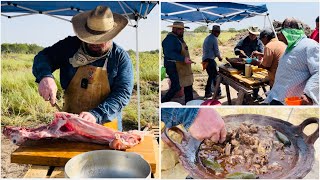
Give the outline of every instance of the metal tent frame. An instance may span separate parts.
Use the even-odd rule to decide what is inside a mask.
[[[109,6],[117,2],[121,10],[116,11],[111,7],[112,11],[122,15],[127,18],[130,24],[128,25],[136,29],[136,63],[137,85],[137,93],[138,101],[137,105],[138,115],[138,130],[141,130],[141,125],[140,96],[140,88],[139,61],[138,32],[139,24],[139,20],[148,18],[146,17],[158,3],[158,1],[77,1],[72,1],[68,2],[64,1],[1,1],[1,16],[9,18],[14,18],[33,15],[40,14],[45,15],[62,20],[66,21],[71,22],[71,20],[60,16],[72,16],[78,13],[93,9],[95,7],[98,5],[105,5]],[[45,7],[49,10],[42,10],[38,7],[46,3],[52,3],[52,7]],[[80,8],[79,4],[84,4],[86,3],[91,5],[89,6],[84,6],[87,8]],[[28,7],[23,4],[33,4],[37,6],[37,8]],[[135,8],[129,5],[136,3],[140,3],[140,6]],[[8,15],[3,13],[20,13],[17,15]],[[66,7],[56,7],[56,5],[60,4]],[[135,23],[131,22],[134,21]]]
[[[227,22],[239,22],[244,19],[249,18],[256,16],[264,16],[264,27],[266,17],[267,17],[271,27],[277,37],[275,30],[271,21],[269,15],[266,5],[256,6],[244,4],[228,2],[161,2],[161,19],[165,21],[171,22],[176,21],[183,21],[187,23],[197,23],[203,25],[207,25],[214,23],[222,25]]]

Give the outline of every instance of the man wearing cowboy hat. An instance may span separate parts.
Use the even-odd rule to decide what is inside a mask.
[[[263,53],[264,49],[264,46],[261,40],[260,41],[257,37],[260,33],[258,27],[249,27],[248,29],[249,35],[239,41],[237,45],[235,46],[234,51],[237,56],[238,54],[240,58],[250,57],[254,51],[256,51],[262,53]],[[254,99],[263,100],[261,99],[263,98],[258,95],[259,89],[253,89],[253,93],[252,95],[253,99]]]
[[[250,57],[253,51],[257,51],[263,53],[264,48],[263,44],[257,37],[260,33],[258,27],[249,27],[248,29],[249,35],[242,39],[238,42],[234,49],[235,54],[242,58],[245,57]]]
[[[171,82],[171,86],[168,91],[161,100],[162,103],[170,101],[181,88],[184,87],[185,103],[193,99],[192,85],[194,80],[193,78],[193,74],[191,69],[191,65],[192,61],[190,59],[188,48],[183,38],[184,28],[189,29],[189,27],[185,27],[183,22],[176,21],[171,25],[167,27],[172,27],[172,32],[170,32],[162,42],[163,51],[164,55],[164,65],[166,69],[166,73],[167,73]]]
[[[101,124],[109,122],[119,115],[124,106],[128,104],[133,88],[133,77],[132,64],[129,56],[121,47],[111,40],[127,25],[128,20],[121,15],[112,12],[109,7],[101,6],[97,6],[94,10],[83,12],[76,15],[72,18],[72,24],[76,36],[72,37],[68,37],[58,42],[52,46],[46,48],[37,54],[34,59],[33,69],[33,73],[36,78],[36,82],[39,83],[39,93],[46,101],[50,101],[52,107],[56,102],[57,87],[54,78],[52,74],[55,70],[60,69],[60,82],[61,86],[64,90],[64,101],[63,111],[79,114],[79,116],[85,120]],[[114,126],[118,125],[118,129],[122,131],[121,122]]]
[[[205,89],[205,97],[207,98],[212,97],[212,84],[215,85],[217,75],[218,75],[217,69],[217,65],[215,60],[216,56],[221,62],[222,58],[220,54],[218,43],[218,38],[220,34],[220,26],[216,25],[213,25],[212,28],[210,35],[208,35],[205,39],[203,43],[203,50],[202,63],[208,74],[208,78],[207,83]],[[219,96],[221,96],[221,92],[220,87],[218,91]]]

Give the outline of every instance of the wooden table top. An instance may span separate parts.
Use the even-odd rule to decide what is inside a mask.
[[[37,145],[29,146],[21,146],[11,154],[11,163],[26,164],[40,165],[49,166],[64,166],[68,160],[77,155],[86,152],[96,150],[110,149],[105,145],[94,144],[88,143],[74,142],[57,140],[53,141],[52,140],[46,143],[38,143]],[[150,165],[153,173],[156,173],[157,163],[156,154],[158,150],[158,147],[156,143],[154,143],[155,140],[153,136],[145,136],[143,141],[139,144],[125,151],[130,152],[135,152],[143,156],[143,157]]]
[[[252,77],[246,77],[242,74],[244,74],[242,71],[236,70],[233,68],[228,67],[224,66],[220,66],[219,69],[219,73],[221,73],[234,80],[235,80],[240,83],[246,87],[252,88],[263,85],[268,84],[269,81],[268,76],[268,71],[264,69],[262,69],[262,67],[260,71],[253,72],[253,73]]]

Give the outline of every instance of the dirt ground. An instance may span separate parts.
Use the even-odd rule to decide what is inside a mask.
[[[30,167],[29,165],[23,165],[19,164],[11,163],[10,157],[12,152],[19,147],[13,144],[6,138],[2,135],[1,136],[1,178],[22,178]]]
[[[204,98],[205,92],[205,87],[207,82],[208,76],[207,72],[206,71],[203,71],[199,72],[194,72],[193,94],[194,101],[195,100],[205,100],[208,98]],[[222,46],[219,47],[222,55],[230,53],[230,49],[234,47],[236,42],[244,35],[242,34],[238,34],[240,35],[232,39],[226,45]],[[161,97],[162,97],[166,94],[169,89],[169,78],[165,78],[165,79],[161,81]],[[202,54],[202,49],[199,49],[200,52],[197,51],[199,50],[194,50],[193,53],[192,60],[196,62],[197,64],[201,64],[202,60],[201,59]],[[221,88],[222,95],[219,100],[223,106],[224,105],[228,105],[225,86],[221,84],[220,86]],[[237,95],[238,92],[235,90],[230,86],[231,103],[234,105],[238,96]],[[179,104],[185,105],[184,96],[180,97],[176,97],[171,100],[171,101],[181,103]],[[250,101],[251,106],[252,105],[257,105],[261,104],[262,101]],[[266,98],[266,97],[262,89],[260,87],[259,94],[262,98]],[[219,66],[224,64],[228,62],[223,58],[224,59],[222,62],[216,61],[218,66]],[[269,87],[265,88],[268,92],[269,88]]]
[[[194,74],[193,92],[193,96],[194,100],[205,100],[208,98],[204,98],[205,92],[205,88],[207,81],[208,76],[204,73],[200,74]],[[165,78],[161,83],[161,97],[163,97],[167,92],[169,88],[169,78]],[[225,86],[221,84],[221,91],[222,95],[220,99],[218,99],[221,103],[223,105],[228,105]],[[239,93],[230,86],[231,104],[235,104],[237,97],[237,93]],[[179,104],[185,105],[184,96],[180,97],[176,97],[171,100],[171,101],[181,103]],[[259,94],[261,97],[266,98],[266,97],[262,89],[260,87]],[[257,101],[255,102],[251,101],[252,105],[258,105],[262,102],[261,101]],[[269,89],[269,87],[267,87],[267,92]]]

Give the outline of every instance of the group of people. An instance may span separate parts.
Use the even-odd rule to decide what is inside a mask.
[[[65,90],[63,111],[77,114],[85,120],[101,124],[113,122],[120,113],[124,106],[128,104],[133,90],[133,78],[132,63],[126,51],[111,40],[127,25],[128,20],[121,15],[112,12],[109,7],[99,6],[93,10],[80,13],[72,17],[72,24],[76,36],[64,39],[38,53],[34,58],[33,73],[39,86],[39,94],[47,101],[55,106],[57,89],[53,74],[55,70],[60,69],[60,79],[61,87]],[[319,17],[316,21],[317,27],[310,37],[314,39],[307,38],[304,33],[302,24],[297,19],[289,18],[283,22],[281,29],[278,29],[277,38],[275,33],[270,29],[265,29],[260,32],[255,26],[248,29],[249,35],[240,41],[234,49],[235,54],[244,57],[254,56],[259,58],[259,61],[253,63],[268,70],[271,89],[264,102],[273,105],[284,104],[284,98],[291,96],[300,96],[304,104],[319,104]],[[162,42],[166,72],[171,80],[171,86],[168,92],[162,97],[161,102],[170,101],[180,89],[184,87],[185,102],[193,100],[193,91],[192,87],[194,80],[191,66],[193,62],[190,58],[188,47],[183,38],[185,26],[183,22],[173,22],[172,30]],[[215,59],[222,60],[218,44],[218,38],[220,34],[220,26],[214,25],[210,34],[205,39],[203,45],[203,64],[208,74],[205,96],[212,96],[211,88],[216,79],[217,73],[217,67]],[[122,130],[120,121],[118,129]],[[221,95],[221,89],[217,92]]]
[[[234,53],[241,58],[255,57],[251,64],[255,65],[268,70],[270,90],[267,94],[267,98],[263,102],[272,105],[285,105],[285,97],[290,97],[297,96],[301,98],[302,104],[307,105],[319,104],[319,18],[316,19],[316,28],[309,38],[305,35],[303,25],[299,20],[292,18],[286,18],[283,22],[281,27],[274,30],[270,28],[266,28],[261,31],[256,27],[250,27],[247,29],[249,34],[238,42],[234,49]],[[193,78],[191,68],[191,62],[189,53],[183,55],[183,51],[188,51],[187,47],[183,39],[183,34],[185,27],[182,22],[174,22],[172,26],[172,30],[162,42],[164,57],[164,64],[171,83],[168,93],[162,97],[161,102],[166,102],[171,100],[181,87],[185,87],[185,102],[192,100],[192,90]],[[216,83],[217,74],[217,66],[216,59],[222,62],[222,57],[219,50],[218,39],[221,31],[219,25],[213,25],[211,32],[205,39],[203,43],[203,49],[202,64],[208,75],[208,79],[205,89],[205,97],[212,97],[212,85]],[[259,89],[253,89],[252,99],[264,100],[258,95]],[[180,64],[184,64],[188,69],[188,71],[182,70]],[[185,82],[185,78],[189,79],[187,86],[182,82]],[[217,97],[221,96],[221,89],[218,89],[218,93]]]

